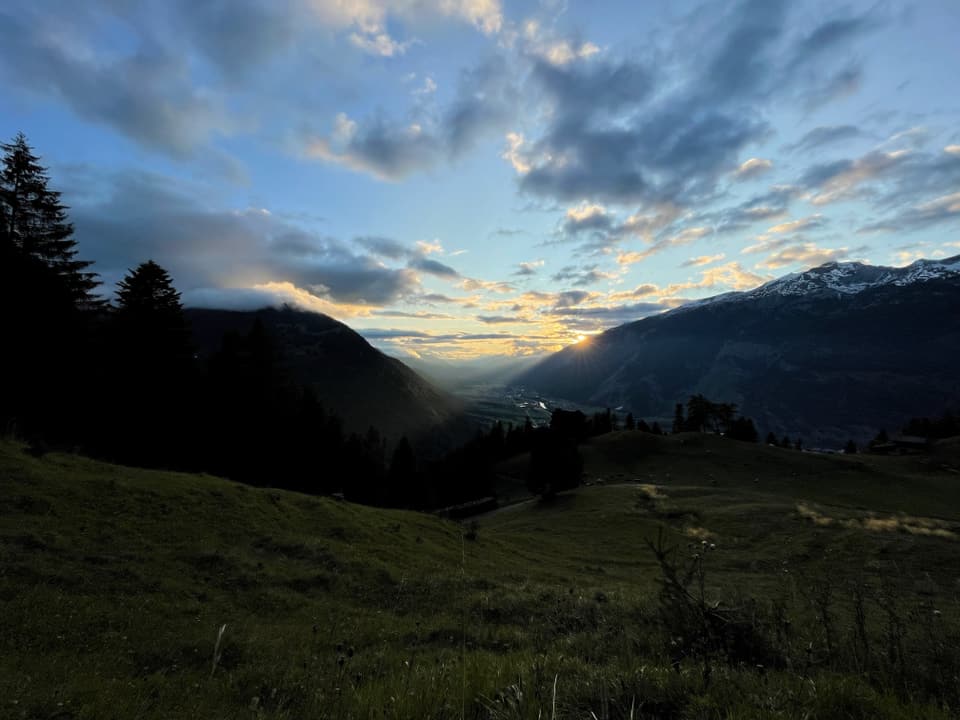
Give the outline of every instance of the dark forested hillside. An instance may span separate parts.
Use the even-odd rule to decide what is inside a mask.
[[[218,350],[225,333],[247,333],[259,318],[277,345],[287,372],[296,381],[310,386],[324,406],[339,415],[348,431],[365,432],[371,424],[388,437],[397,438],[404,434],[415,436],[454,419],[459,407],[453,398],[436,388],[398,360],[384,355],[349,327],[327,316],[286,307],[281,309],[268,308],[247,312],[210,309],[186,309],[186,315],[201,355],[210,356]]]

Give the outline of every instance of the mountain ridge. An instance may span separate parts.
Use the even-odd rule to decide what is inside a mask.
[[[913,415],[937,414],[960,404],[960,384],[953,369],[960,347],[960,256],[938,261],[919,261],[906,268],[882,268],[849,263],[831,263],[794,276],[787,276],[748,292],[727,294],[619,326],[546,358],[516,380],[532,389],[577,402],[626,408],[641,416],[670,419],[673,405],[698,392],[718,401],[735,402],[766,431],[802,435],[812,441],[837,446],[848,437],[866,441],[881,427],[897,428]],[[837,290],[843,282],[850,292]]]
[[[903,286],[926,281],[960,276],[960,255],[942,259],[919,259],[904,267],[878,266],[856,261],[844,262],[832,261],[803,272],[790,273],[763,284],[751,290],[724,293],[688,303],[665,313],[675,312],[718,302],[729,302],[759,297],[805,295],[834,292],[853,295],[868,289],[886,285]]]
[[[287,306],[282,308],[265,308],[249,311],[202,308],[189,308],[185,311],[200,355],[208,357],[217,351],[225,332],[246,333],[260,320],[278,346],[285,368],[292,378],[313,388],[323,405],[340,416],[347,431],[362,433],[372,426],[395,441],[402,435],[418,436],[455,421],[461,409],[458,401],[397,359],[382,353],[349,326],[326,315]]]

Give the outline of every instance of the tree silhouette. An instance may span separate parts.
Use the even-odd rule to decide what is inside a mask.
[[[96,308],[99,304],[93,292],[98,284],[95,274],[87,270],[91,263],[76,259],[76,241],[59,193],[50,189],[47,173],[21,133],[12,142],[0,144],[3,155],[0,161],[0,326],[4,327],[3,380],[5,386],[0,388],[0,423],[14,423],[23,435],[41,434],[56,442],[74,434],[77,428],[89,424],[90,407],[97,397],[89,382],[81,380],[96,363],[91,359],[85,310]]]
[[[756,442],[758,438],[758,433],[751,418],[745,417],[740,417],[731,422],[727,433],[727,437],[736,440],[747,442]]]
[[[571,438],[551,430],[539,433],[531,451],[527,482],[527,487],[533,493],[550,499],[561,491],[577,487],[580,483],[583,466],[583,461],[576,444]]]
[[[685,417],[683,404],[677,402],[675,409],[672,430],[674,434],[682,432],[687,429],[687,422]]]
[[[153,464],[159,462],[161,454],[176,465],[188,451],[185,441],[196,434],[188,431],[187,423],[195,419],[195,414],[187,412],[189,405],[194,402],[191,342],[179,295],[167,271],[151,260],[132,269],[118,284],[117,295],[118,305],[113,319],[112,352],[114,367],[113,403],[126,409],[114,430],[117,439],[124,439],[117,446],[117,455],[123,459],[135,459]]]
[[[76,259],[76,241],[73,237],[73,227],[67,217],[67,207],[60,201],[60,193],[50,189],[46,168],[42,166],[22,132],[9,143],[0,144],[3,154],[0,176],[0,243],[4,244],[3,262],[19,259],[21,267],[28,266],[35,272],[39,268],[45,268],[53,275],[64,297],[78,307],[85,307],[97,303],[93,291],[99,284],[96,274],[87,270],[93,263]]]

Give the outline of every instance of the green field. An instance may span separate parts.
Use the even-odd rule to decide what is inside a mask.
[[[366,508],[330,499],[249,487],[210,477],[129,469],[58,453],[35,459],[16,443],[0,442],[0,718],[952,718],[960,709],[960,446],[944,442],[926,457],[821,456],[694,435],[662,437],[616,432],[582,447],[589,485],[554,499],[516,504],[462,526],[422,514]],[[660,592],[664,572],[648,545],[661,531],[678,567],[701,566],[683,600]],[[522,460],[501,467],[505,481],[522,471]]]

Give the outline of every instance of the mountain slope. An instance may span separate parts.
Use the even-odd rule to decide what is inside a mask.
[[[394,440],[402,434],[418,435],[453,420],[460,407],[453,398],[436,388],[398,360],[384,355],[349,327],[325,315],[286,308],[244,312],[195,308],[186,310],[195,341],[203,355],[209,356],[219,348],[222,336],[227,332],[247,333],[258,318],[277,343],[289,373],[296,379],[312,386],[325,406],[339,415],[349,431],[363,432],[372,425]]]
[[[762,430],[802,435],[810,442],[840,442],[847,436],[866,440],[881,426],[897,428],[911,415],[937,414],[960,403],[960,378],[955,371],[960,345],[960,256],[942,261],[921,261],[900,269],[834,263],[776,280],[747,293],[728,293],[609,330],[585,344],[570,347],[550,357],[517,379],[531,388],[579,402],[623,406],[642,416],[671,417],[673,405],[695,393],[739,404],[744,413],[757,419]]]

